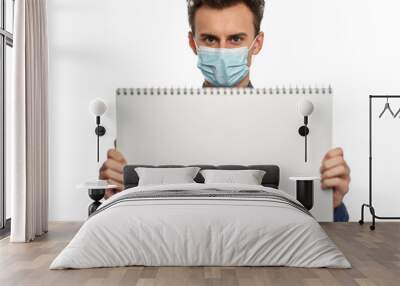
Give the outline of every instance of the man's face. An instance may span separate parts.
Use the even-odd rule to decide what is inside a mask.
[[[238,4],[224,9],[216,9],[206,6],[202,6],[196,13],[194,21],[195,29],[194,33],[190,32],[189,37],[189,43],[195,54],[197,54],[196,45],[214,48],[229,48],[250,47],[255,39],[257,37],[257,39],[249,53],[249,66],[251,63],[251,56],[259,53],[262,47],[263,41],[263,33],[256,35],[254,24],[254,16],[250,9],[243,3]]]

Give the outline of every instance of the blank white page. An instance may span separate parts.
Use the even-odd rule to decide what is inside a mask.
[[[318,176],[322,158],[332,146],[332,94],[330,90],[302,90],[282,93],[285,90],[255,89],[195,89],[191,90],[177,89],[118,89],[117,94],[117,134],[118,148],[125,156],[129,164],[148,164],[152,165],[171,164],[237,164],[241,165],[260,164],[274,164],[279,166],[281,172],[280,189],[295,195],[295,182],[288,180],[293,176]],[[315,181],[314,207],[311,212],[320,221],[333,221],[332,191],[320,190],[320,181]],[[304,159],[304,138],[299,135],[298,130],[303,124],[303,117],[298,111],[298,102],[303,99],[309,99],[315,106],[314,111],[309,118],[310,135],[308,137],[308,163]]]

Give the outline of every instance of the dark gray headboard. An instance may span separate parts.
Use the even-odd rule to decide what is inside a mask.
[[[273,165],[252,165],[248,166],[234,165],[223,165],[219,166],[207,165],[189,165],[199,167],[202,169],[209,169],[232,170],[245,170],[249,169],[262,170],[267,171],[262,181],[262,185],[267,187],[271,187],[277,189],[279,188],[280,171],[279,166]],[[180,165],[164,165],[160,166],[138,165],[126,165],[124,168],[124,181],[125,189],[134,187],[138,186],[139,178],[134,168],[140,167],[144,167],[153,168],[157,167],[162,168],[168,168],[185,167]],[[204,179],[200,172],[194,180],[198,183],[204,183]]]

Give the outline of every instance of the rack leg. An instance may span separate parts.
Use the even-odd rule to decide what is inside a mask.
[[[364,207],[367,205],[363,204],[361,207],[361,219],[359,220],[359,224],[362,225],[364,224]]]
[[[376,217],[374,207],[370,206],[369,209],[370,207],[370,212],[372,216],[372,226],[371,224],[370,228],[372,231],[375,230],[375,219]]]
[[[370,227],[371,230],[375,230],[375,223],[377,216],[376,216],[374,207],[368,204],[363,204],[361,208],[361,219],[359,220],[359,224],[362,225],[364,224],[364,208],[367,207],[369,208],[372,218],[372,225]]]

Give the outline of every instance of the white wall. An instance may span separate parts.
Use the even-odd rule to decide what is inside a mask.
[[[106,149],[112,147],[115,136],[115,113],[114,92],[117,87],[176,86],[201,86],[202,78],[195,66],[197,60],[187,45],[188,26],[186,12],[186,0],[163,0],[141,1],[119,0],[49,0],[48,4],[50,48],[50,168],[50,220],[84,220],[90,201],[85,191],[78,191],[75,186],[85,180],[97,176],[98,165],[95,160],[94,118],[88,113],[88,103],[97,96],[106,100],[111,108],[103,120],[108,132],[101,142],[103,161]],[[334,105],[334,145],[344,147],[346,158],[352,169],[351,191],[345,199],[352,219],[358,221],[360,205],[368,199],[368,95],[372,93],[400,93],[400,39],[398,35],[400,2],[395,0],[374,1],[370,0],[335,1],[303,0],[268,0],[263,29],[266,35],[266,43],[263,53],[257,57],[252,73],[252,80],[256,87],[304,84],[323,85],[332,84],[335,90]],[[379,215],[395,215],[400,201],[400,192],[394,189],[387,178],[387,188],[375,190]],[[385,179],[384,169],[391,170],[392,175],[397,167],[395,159],[387,166],[384,159],[375,179],[378,185]],[[400,139],[400,134],[390,134],[391,128],[387,133],[392,143]],[[381,156],[390,157],[393,153],[387,148],[380,148]]]

